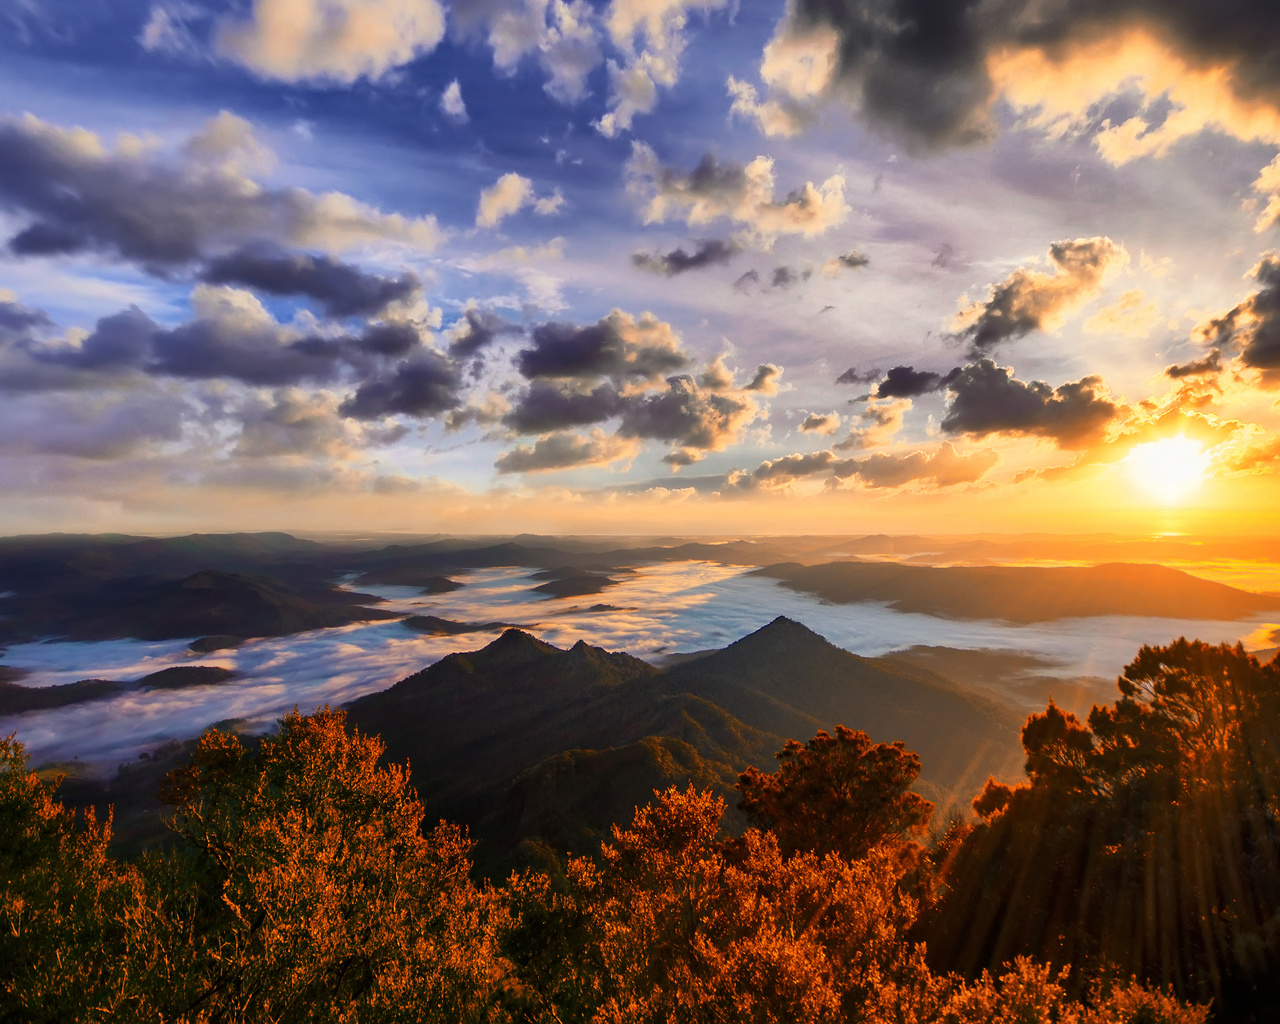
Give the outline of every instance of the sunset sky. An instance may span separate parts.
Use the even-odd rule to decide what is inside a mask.
[[[793,0],[789,5],[708,0],[252,0],[0,0],[0,532],[160,532],[227,529],[732,533],[923,531],[1274,532],[1280,485],[1280,7],[1270,0]]]

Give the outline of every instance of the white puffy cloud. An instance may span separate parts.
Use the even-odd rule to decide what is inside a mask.
[[[459,124],[466,123],[470,118],[462,95],[459,81],[455,78],[444,91],[441,96],[439,106],[442,113],[451,120]]]
[[[484,228],[496,227],[501,221],[531,204],[538,215],[546,216],[558,213],[564,203],[564,198],[558,189],[548,196],[536,197],[531,180],[516,173],[509,173],[501,176],[494,185],[482,191],[477,209],[476,226]]]
[[[249,19],[238,22],[223,22],[215,40],[218,52],[265,77],[294,82],[312,80],[349,83],[363,77],[375,79],[390,70],[434,49],[444,36],[445,12],[437,0],[255,0]]]
[[[586,77],[603,60],[591,6],[582,0],[454,0],[451,8],[452,25],[462,37],[483,36],[492,49],[495,66],[503,73],[512,74],[526,56],[534,56],[548,77],[544,89],[562,103],[574,103],[586,96]]]
[[[745,166],[719,161],[708,153],[692,172],[684,172],[663,166],[650,146],[636,142],[627,166],[627,191],[642,204],[642,220],[647,224],[682,218],[690,226],[705,224],[724,217],[743,226],[748,238],[767,248],[778,235],[817,236],[844,222],[851,211],[845,200],[845,178],[839,174],[832,175],[819,186],[810,181],[781,200],[774,199],[775,181],[772,159],[761,155]]]
[[[657,104],[658,88],[671,88],[678,82],[680,71],[680,59],[687,44],[686,30],[690,11],[697,10],[707,12],[724,6],[727,0],[613,0],[606,15],[606,24],[611,40],[625,56],[625,62],[609,61],[610,86],[609,109],[596,124],[597,129],[608,138],[630,130],[635,115],[650,113]]]

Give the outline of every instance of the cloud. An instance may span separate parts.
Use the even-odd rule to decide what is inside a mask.
[[[361,426],[338,415],[339,399],[333,393],[305,391],[297,388],[284,388],[266,398],[254,396],[237,412],[242,424],[240,435],[230,454],[234,456],[254,459],[300,457],[323,457],[347,460],[368,442],[387,443],[403,436],[403,429],[381,434],[365,431]]]
[[[856,367],[850,367],[838,376],[835,381],[836,384],[868,384],[878,379],[881,371],[876,367],[868,371],[859,372]]]
[[[742,430],[761,413],[760,405],[749,395],[714,392],[703,389],[690,375],[668,377],[666,391],[630,397],[626,403],[618,433],[624,437],[647,438],[665,441],[684,449],[721,450],[738,440]]]
[[[780,201],[774,199],[775,183],[772,160],[761,155],[745,166],[720,162],[710,153],[689,173],[662,166],[648,145],[636,142],[626,168],[628,192],[643,205],[642,218],[646,225],[679,218],[692,227],[724,218],[742,225],[749,238],[766,247],[779,235],[799,234],[808,237],[819,235],[844,222],[851,211],[844,198],[845,179],[837,173],[818,186],[809,181]]]
[[[792,0],[763,56],[760,74],[770,94],[757,117],[764,129],[787,134],[786,104],[808,112],[825,101],[842,102],[869,125],[903,140],[915,151],[986,142],[996,133],[994,103],[1002,96],[1039,126],[1061,133],[1088,122],[1093,106],[1109,96],[1138,90],[1148,105],[1123,125],[1105,124],[1095,140],[1102,153],[1115,161],[1164,152],[1178,139],[1205,128],[1217,128],[1247,139],[1275,134],[1280,82],[1271,42],[1280,32],[1280,12],[1264,1],[1237,5],[1229,19],[1203,0],[1120,0],[1114,3],[1068,0],[1048,8],[1034,0],[921,5],[915,0],[889,0],[841,5],[819,0]]]
[[[167,155],[133,138],[121,138],[113,151],[89,131],[56,127],[31,116],[0,118],[0,207],[28,221],[8,242],[9,249],[19,257],[97,252],[129,260],[158,273],[254,243],[286,245],[332,252],[375,241],[401,242],[429,250],[442,236],[435,219],[387,215],[342,193],[314,194],[300,188],[271,188],[258,181],[270,159],[247,122],[223,111],[192,136],[177,155]]]
[[[892,488],[920,482],[940,488],[976,482],[986,475],[998,462],[998,453],[988,448],[960,455],[950,443],[944,443],[931,453],[918,451],[908,453],[876,454],[863,459],[840,459],[830,450],[790,455],[766,461],[749,473],[738,471],[730,473],[726,481],[726,490],[731,492],[783,487],[797,480],[830,473],[829,481],[857,478],[866,486],[873,488]]]
[[[1146,294],[1138,288],[1124,293],[1118,301],[1103,308],[1081,325],[1086,333],[1118,335],[1134,338],[1146,338],[1161,319],[1154,303],[1146,300]]]
[[[420,292],[421,282],[414,274],[406,273],[394,278],[370,274],[329,257],[303,253],[286,253],[272,247],[255,246],[242,248],[211,260],[200,273],[200,279],[211,284],[238,284],[276,296],[304,295],[319,302],[326,315],[336,318],[377,315],[392,304],[412,301]]]
[[[899,365],[891,368],[876,388],[875,394],[876,398],[913,398],[944,389],[960,372],[960,368],[955,368],[944,375],[931,371],[918,371],[911,367]]]
[[[596,465],[603,465],[634,457],[640,447],[635,442],[612,436],[595,429],[587,436],[572,434],[555,434],[538,439],[532,447],[521,445],[499,456],[494,465],[499,473],[527,473]]]
[[[625,54],[625,63],[609,60],[608,65],[610,85],[609,109],[595,125],[602,135],[611,138],[630,130],[635,116],[652,112],[657,102],[658,88],[672,88],[680,77],[680,59],[687,42],[686,31],[689,10],[700,10],[704,12],[725,6],[726,0],[612,0],[606,16],[606,25],[613,43]]]
[[[777,393],[779,381],[783,372],[783,368],[771,363],[758,365],[751,381],[745,386],[744,391],[755,392],[767,395],[773,395]]]
[[[13,300],[8,293],[0,293],[0,344],[11,344],[16,341],[28,339],[36,330],[50,330],[55,326],[44,311],[30,309]]]
[[[759,283],[760,278],[759,271],[752,269],[743,274],[734,281],[733,286],[735,290],[742,292],[748,292],[751,286]]]
[[[93,394],[50,394],[8,399],[0,410],[0,455],[68,456],[79,459],[105,462],[153,453],[161,445],[181,440],[184,423],[194,415],[193,407],[182,397],[153,390],[130,389],[122,392],[101,391]]]
[[[851,250],[850,252],[836,256],[826,261],[822,267],[823,275],[832,278],[839,276],[843,270],[855,270],[867,267],[870,263],[869,257],[855,250]]]
[[[755,86],[731,76],[727,80],[728,93],[733,99],[731,114],[755,122],[763,133],[770,136],[792,137],[817,121],[818,110],[830,85],[836,68],[838,39],[837,33],[828,27],[800,28],[793,26],[785,31],[779,31],[765,48],[759,74],[768,92],[768,98],[762,101]]]
[[[625,404],[617,389],[605,383],[588,392],[576,391],[544,382],[535,382],[517,401],[514,407],[502,419],[503,424],[523,434],[540,434],[602,422],[620,413]]]
[[[254,0],[253,11],[247,21],[223,21],[217,34],[216,45],[218,52],[265,77],[292,82],[312,81],[350,83],[360,78],[377,79],[388,71],[434,49],[444,36],[445,12],[437,0]]]
[[[809,269],[800,270],[786,265],[782,265],[775,268],[771,276],[770,283],[771,288],[784,290],[802,281],[808,280],[812,273]]]
[[[591,6],[581,0],[454,0],[449,10],[455,31],[463,38],[483,36],[491,47],[495,66],[504,74],[513,75],[526,56],[534,55],[548,77],[544,90],[560,102],[570,104],[580,101],[587,94],[587,77],[603,60]]]
[[[1059,328],[1071,313],[1099,294],[1106,276],[1128,263],[1128,255],[1124,247],[1103,236],[1052,243],[1048,253],[1055,272],[1048,273],[1025,267],[1017,269],[1002,282],[992,287],[985,301],[971,304],[956,315],[952,325],[960,337],[968,340],[975,354],[987,351],[1002,342],[1021,337],[1033,331],[1050,331]]]
[[[833,412],[829,414],[810,413],[801,423],[798,429],[802,432],[824,435],[834,434],[840,427],[840,417],[838,413]]]
[[[517,357],[518,371],[528,379],[542,378],[587,379],[608,376],[616,379],[657,380],[665,374],[685,368],[691,361],[671,326],[646,312],[638,318],[616,309],[595,324],[583,327],[565,323],[552,322],[541,325],[532,331],[532,347],[521,350]]]
[[[635,252],[632,256],[632,263],[638,268],[669,277],[673,277],[688,271],[730,262],[740,250],[732,241],[719,239],[699,240],[692,254],[680,247],[666,253],[655,253]]]
[[[420,418],[433,417],[457,408],[462,404],[459,392],[461,381],[457,369],[446,357],[432,350],[426,350],[399,364],[389,377],[368,381],[359,386],[353,396],[343,402],[339,410],[342,415],[358,419],[374,419],[390,415],[402,414]]]
[[[455,78],[446,88],[440,97],[439,108],[444,115],[457,124],[466,124],[469,120],[469,115],[463,98],[459,81]]]
[[[1182,364],[1174,364],[1167,367],[1164,372],[1167,377],[1175,380],[1192,377],[1218,375],[1223,369],[1221,362],[1221,350],[1215,348],[1202,358]]]
[[[515,173],[509,173],[501,176],[493,186],[482,191],[479,202],[476,220],[477,227],[493,227],[506,217],[512,215],[533,201],[534,197],[533,185],[531,180]]]
[[[478,354],[498,337],[504,335],[519,335],[523,330],[520,325],[509,322],[492,311],[469,308],[464,311],[463,317],[454,324],[450,331],[449,351],[454,357],[467,358]]]
[[[562,208],[564,200],[558,189],[549,196],[539,198],[535,196],[532,180],[518,174],[510,173],[501,176],[493,186],[482,191],[477,210],[476,227],[494,228],[504,219],[531,205],[537,214],[544,216],[554,214]]]
[[[872,400],[863,410],[847,438],[833,446],[838,450],[860,450],[874,448],[889,443],[904,426],[905,414],[913,407],[909,397],[890,400]]]
[[[875,488],[898,487],[917,482],[928,483],[940,488],[978,482],[999,462],[998,454],[992,449],[980,449],[961,456],[950,443],[942,443],[932,454],[919,451],[903,454],[878,453],[853,463],[854,472],[865,485]]]
[[[1269,253],[1249,272],[1260,287],[1253,294],[1224,314],[1198,327],[1196,332],[1200,339],[1219,348],[1233,347],[1238,349],[1240,362],[1245,366],[1265,371],[1280,371],[1280,255]]]
[[[998,366],[984,357],[964,367],[948,385],[952,397],[941,425],[946,432],[980,437],[995,434],[1027,435],[1052,439],[1062,448],[1083,448],[1098,440],[1119,414],[1119,408],[1110,398],[1100,377],[1091,376],[1053,388],[1041,381],[1026,382],[1015,379],[1011,369]]]

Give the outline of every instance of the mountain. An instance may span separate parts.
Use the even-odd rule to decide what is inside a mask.
[[[513,852],[522,845],[593,853],[615,820],[628,820],[637,803],[646,803],[655,788],[695,781],[727,792],[744,764],[766,760],[782,739],[743,724],[707,701],[663,687],[661,672],[639,659],[580,643],[564,651],[513,628],[481,650],[449,656],[385,691],[358,699],[347,708],[352,726],[382,736],[388,761],[410,761],[414,784],[432,814],[468,824],[479,841],[477,862],[499,874],[511,866]]]
[[[1117,615],[1219,620],[1233,620],[1280,608],[1280,595],[1248,592],[1159,565],[1115,563],[1086,567],[923,566],[894,563],[843,561],[809,566],[786,562],[761,568],[752,574],[779,579],[787,588],[815,595],[831,603],[886,602],[895,610],[962,619],[999,619],[1024,624],[1070,617]]]
[[[55,592],[17,593],[0,601],[0,614],[4,614],[3,633],[6,638],[57,636],[80,640],[107,639],[121,637],[156,640],[215,635],[235,637],[275,636],[375,619],[399,618],[398,614],[361,606],[379,599],[319,584],[299,589],[278,580],[243,573],[203,570],[181,579],[159,579],[145,576],[88,580]]]
[[[1022,766],[1019,736],[1025,713],[958,687],[942,676],[924,669],[883,664],[844,651],[795,620],[780,617],[722,650],[677,663],[666,672],[668,684],[719,705],[746,724],[788,737],[808,739],[821,727],[830,731],[836,723],[863,730],[880,743],[900,740],[922,756],[920,792],[938,802],[965,804],[991,774],[1015,776]]]
[[[489,870],[508,868],[513,849],[523,848],[527,857],[594,850],[614,821],[623,821],[658,788],[691,782],[717,790],[734,808],[733,782],[748,764],[771,769],[774,754],[790,737],[805,739],[838,723],[866,730],[876,741],[904,740],[925,762],[920,791],[934,800],[969,799],[992,773],[1012,778],[1020,765],[1018,735],[1022,714],[969,694],[928,671],[890,670],[841,650],[799,623],[781,618],[736,643],[663,672],[629,655],[611,653],[581,642],[564,651],[513,628],[480,651],[452,655],[382,692],[362,697],[347,707],[352,725],[383,737],[388,761],[410,761],[414,784],[432,814],[469,824],[480,843],[476,856]]]

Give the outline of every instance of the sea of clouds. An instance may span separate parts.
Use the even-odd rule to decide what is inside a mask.
[[[723,647],[783,615],[800,621],[842,648],[867,657],[922,645],[1032,653],[1051,665],[1036,670],[1062,676],[1114,677],[1144,643],[1162,644],[1180,636],[1263,647],[1276,624],[1259,619],[1230,622],[1119,616],[1067,619],[1031,625],[947,619],[893,610],[880,603],[828,604],[737,566],[692,561],[643,565],[597,596],[554,600],[533,592],[532,568],[480,569],[458,578],[467,585],[448,595],[424,596],[411,587],[363,586],[358,589],[384,598],[383,608],[462,621],[514,623],[557,647],[568,647],[579,640],[660,663],[668,654]],[[388,686],[449,654],[485,646],[498,632],[442,637],[424,636],[395,621],[378,621],[247,642],[238,649],[197,656],[187,649],[189,640],[162,641],[47,642],[10,646],[3,663],[30,670],[24,685],[47,686],[89,678],[132,680],[176,664],[222,665],[238,675],[228,683],[177,690],[135,690],[101,701],[0,719],[0,736],[15,732],[35,764],[73,759],[104,770],[172,740],[192,737],[211,724],[237,718],[266,726],[294,706],[307,713],[325,704],[336,706]],[[612,610],[590,611],[599,602]]]

